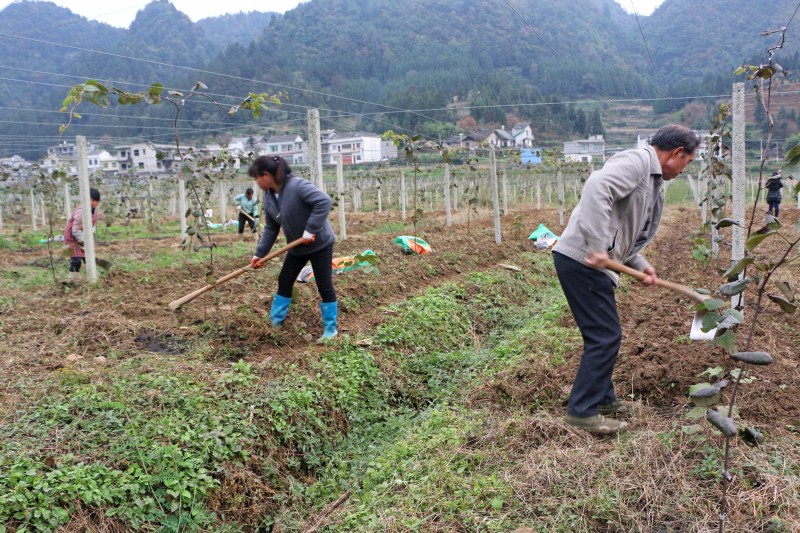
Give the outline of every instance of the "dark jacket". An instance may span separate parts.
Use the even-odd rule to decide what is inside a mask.
[[[767,199],[768,202],[780,202],[782,199],[782,195],[780,189],[784,187],[782,181],[781,176],[777,175],[772,175],[767,181],[765,185],[768,190]]]
[[[332,203],[331,197],[306,180],[290,174],[286,177],[278,195],[271,190],[264,192],[263,205],[265,216],[265,228],[255,253],[259,258],[268,255],[279,233],[282,228],[288,243],[302,237],[304,230],[316,235],[315,241],[307,245],[302,245],[293,249],[289,253],[297,255],[305,255],[315,252],[332,244],[336,239],[328,218]]]

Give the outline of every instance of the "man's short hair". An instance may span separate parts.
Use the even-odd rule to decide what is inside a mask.
[[[669,124],[659,129],[650,140],[650,144],[662,150],[669,151],[681,147],[688,153],[694,153],[695,149],[699,146],[701,140],[698,134],[686,127],[678,124]]]

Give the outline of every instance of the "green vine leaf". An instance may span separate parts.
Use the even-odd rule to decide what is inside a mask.
[[[731,297],[735,296],[744,292],[747,286],[751,283],[752,279],[748,277],[743,279],[728,283],[723,285],[718,288],[719,293],[725,296]]]
[[[767,238],[777,233],[775,230],[770,230],[763,234],[759,234],[751,236],[748,240],[746,244],[747,250],[751,252],[763,242]]]
[[[730,352],[736,352],[736,344],[735,346],[736,336],[733,329],[728,329],[723,333],[707,343],[708,346],[718,346]]]
[[[732,266],[729,270],[725,272],[722,276],[727,279],[736,276],[744,270],[744,269],[755,261],[755,259],[751,257],[745,257]]]
[[[706,310],[710,311],[714,311],[723,307],[728,303],[720,299],[715,299],[711,298],[713,299],[708,299],[701,303],[696,306],[698,311]]]

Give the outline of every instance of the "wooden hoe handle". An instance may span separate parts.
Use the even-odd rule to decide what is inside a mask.
[[[250,266],[248,265],[228,274],[217,280],[213,284],[209,284],[193,292],[173,301],[169,305],[170,309],[174,311],[208,291],[250,270]],[[300,238],[279,249],[272,252],[257,262],[259,266],[275,257],[276,257],[299,245],[304,241]]]
[[[686,286],[658,278],[655,284],[681,294],[692,299],[700,304],[711,296],[701,294]],[[606,267],[612,270],[629,275],[642,282],[648,275],[642,272],[609,259],[606,262]]]

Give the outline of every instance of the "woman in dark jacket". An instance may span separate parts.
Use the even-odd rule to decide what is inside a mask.
[[[282,228],[288,243],[302,238],[304,246],[289,250],[278,278],[278,290],[273,299],[270,315],[273,326],[280,327],[286,318],[292,299],[293,285],[302,268],[310,261],[319,293],[322,299],[320,306],[323,321],[324,331],[320,341],[337,336],[338,303],[332,280],[332,260],[335,235],[328,219],[332,201],[328,195],[303,178],[294,176],[287,162],[279,156],[259,156],[251,165],[248,172],[255,180],[260,189],[264,191],[263,208],[265,215],[265,228],[251,263],[252,268],[258,268],[256,262],[268,254]]]
[[[766,182],[765,186],[768,190],[767,197],[766,197],[769,208],[768,213],[775,216],[777,218],[779,215],[780,204],[782,199],[782,195],[780,190],[784,187],[782,180],[782,170],[776,170],[770,178]]]

